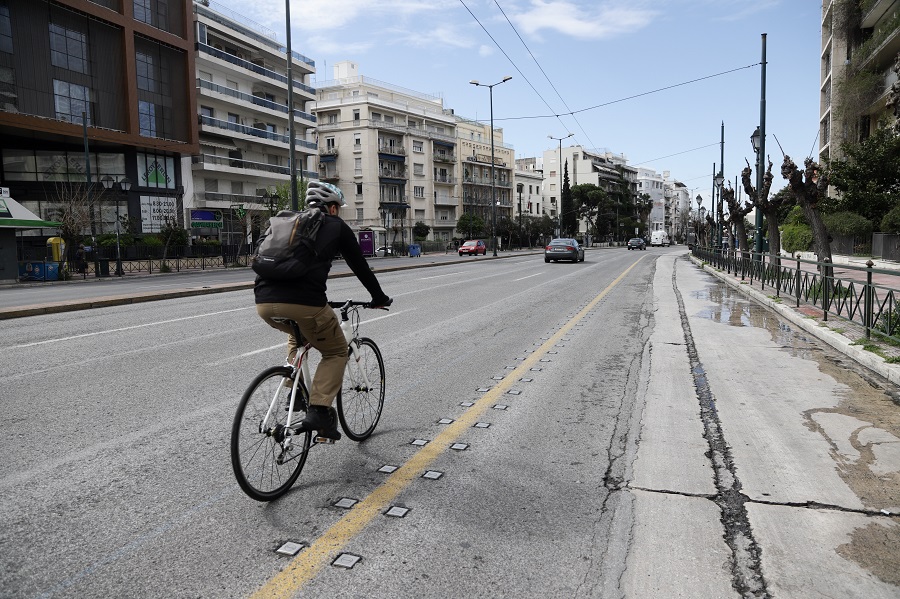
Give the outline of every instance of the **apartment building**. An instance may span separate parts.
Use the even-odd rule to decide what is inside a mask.
[[[456,116],[460,154],[459,168],[462,174],[462,209],[464,213],[475,214],[482,218],[486,224],[513,216],[513,176],[515,165],[514,147],[503,142],[503,128],[494,128],[492,145],[491,125]]]
[[[544,204],[550,208],[546,213],[553,218],[557,218],[565,169],[568,164],[569,185],[593,184],[607,191],[619,191],[620,186],[624,184],[627,192],[633,196],[638,193],[638,169],[628,166],[625,157],[608,151],[601,152],[592,150],[587,150],[580,145],[551,149],[543,151],[544,177]],[[580,221],[579,228],[582,232],[586,230],[586,222]]]
[[[339,185],[349,205],[342,216],[355,229],[368,229],[376,232],[376,244],[412,241],[412,225],[421,221],[431,228],[430,239],[449,240],[454,236],[459,213],[458,145],[456,120],[451,111],[445,109],[441,98],[407,89],[360,75],[357,62],[344,61],[334,66],[334,80],[318,83],[316,111],[319,149],[318,166],[319,179]]]
[[[270,198],[277,187],[290,184],[290,112],[294,117],[294,146],[298,182],[317,177],[317,172],[308,170],[308,165],[318,152],[312,133],[317,121],[310,109],[316,97],[310,79],[315,70],[315,61],[292,51],[291,68],[293,107],[289,109],[286,47],[278,41],[276,33],[222,6],[204,0],[193,4],[193,23],[196,39],[195,62],[196,110],[199,127],[199,152],[184,159],[183,169],[191,175],[185,183],[185,219],[193,236],[218,239],[224,243],[237,244],[256,238],[274,204]]]
[[[59,220],[63,207],[78,199],[90,207],[90,223],[83,234],[94,235],[115,231],[117,213],[140,233],[151,233],[182,214],[185,175],[181,167],[181,157],[197,153],[197,123],[183,107],[195,105],[193,78],[193,37],[190,0],[149,1],[83,0],[0,0],[0,132],[2,160],[0,181],[23,206],[48,221]],[[46,237],[56,231],[36,229],[23,234]]]
[[[544,183],[543,179],[544,175],[538,158],[534,157],[515,159],[515,165],[514,180],[517,199],[515,215],[518,219],[518,215],[539,217],[544,214],[543,196],[542,189]]]
[[[857,142],[865,138],[891,116],[886,106],[889,90],[898,77],[892,68],[900,53],[900,0],[827,0],[823,2],[822,19],[821,79],[819,156],[821,161],[841,156],[840,146],[845,142]]]

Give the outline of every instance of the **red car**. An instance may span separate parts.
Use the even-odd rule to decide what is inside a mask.
[[[464,242],[459,248],[459,257],[467,254],[476,256],[479,254],[486,255],[486,246],[483,240],[470,240]]]

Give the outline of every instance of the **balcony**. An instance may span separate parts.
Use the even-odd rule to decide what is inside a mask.
[[[434,177],[434,182],[440,184],[444,184],[453,185],[457,183],[457,178],[452,176],[446,175],[439,175]]]
[[[319,148],[319,156],[338,156],[339,153],[337,147],[327,147],[325,148]]]
[[[378,171],[378,176],[384,178],[406,179],[408,170],[405,168],[400,169],[380,168]]]
[[[407,153],[405,148],[399,145],[379,144],[378,149],[379,153],[395,155],[401,156],[405,156]]]
[[[290,172],[288,167],[255,162],[245,160],[238,158],[222,157],[206,154],[192,156],[192,164],[201,165],[200,169],[205,169],[209,166],[214,167],[226,167],[230,169],[238,169],[244,171],[255,171],[258,173],[265,173],[289,176]],[[215,168],[209,170],[220,170]]]
[[[336,181],[340,179],[337,169],[332,169],[320,172],[319,177],[320,180],[328,182]]]
[[[249,61],[200,42],[196,42],[196,47],[199,52],[204,53],[255,73],[269,79],[272,79],[281,83],[287,83],[287,77],[279,73],[255,64]],[[316,90],[309,86],[295,80],[294,87],[310,95],[312,100],[315,100]]]
[[[434,200],[434,206],[458,206],[459,202],[457,197],[445,196],[447,197],[437,196]]]
[[[287,105],[279,104],[261,97],[245,93],[204,80],[197,78],[197,85],[198,88],[207,90],[241,100],[287,115],[288,111]],[[312,114],[294,109],[295,116],[305,120],[314,126],[316,123],[316,116]]]
[[[456,163],[456,156],[452,154],[444,153],[433,153],[433,160],[436,162],[445,162]]]
[[[199,114],[199,122],[201,126],[210,127],[234,132],[290,145],[290,136],[278,134],[266,130],[241,124],[205,116]],[[297,146],[315,151],[318,147],[316,143],[310,142],[300,139],[294,139]]]

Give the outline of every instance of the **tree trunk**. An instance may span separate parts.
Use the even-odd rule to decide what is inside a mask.
[[[827,177],[820,171],[818,163],[809,158],[804,161],[805,169],[802,173],[789,156],[785,155],[782,167],[782,177],[787,180],[811,227],[814,241],[814,248],[818,261],[830,264],[832,260],[829,235],[826,227],[817,208],[818,200],[825,195],[827,188]],[[819,268],[823,275],[830,277],[834,274],[831,266]]]

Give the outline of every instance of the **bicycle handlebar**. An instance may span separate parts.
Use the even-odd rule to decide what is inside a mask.
[[[363,301],[347,300],[343,302],[328,302],[329,306],[335,309],[345,310],[355,306],[358,306],[371,309],[376,309],[376,307],[372,306],[370,301],[363,302]],[[377,309],[382,309],[387,310],[392,303],[394,301],[390,298],[385,305],[377,307]]]

